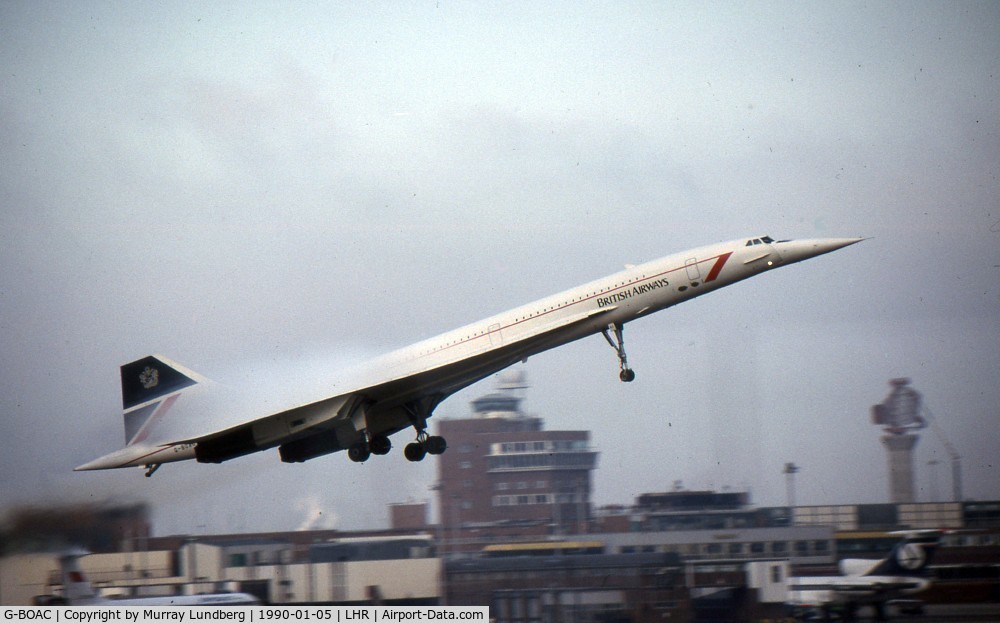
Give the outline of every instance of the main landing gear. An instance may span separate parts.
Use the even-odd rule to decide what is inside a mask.
[[[623,329],[623,324],[619,323],[613,323],[602,329],[602,334],[610,345],[614,348],[618,357],[620,365],[620,372],[619,377],[622,382],[632,382],[635,378],[635,371],[628,367],[627,356],[624,346]]]
[[[426,432],[427,424],[426,420],[444,397],[438,396],[429,396],[419,401],[405,405],[407,416],[411,424],[417,432],[417,439],[404,447],[404,455],[410,462],[420,462],[427,454],[436,455],[443,454],[447,448],[446,440],[440,436],[431,436]]]
[[[427,454],[436,455],[443,454],[447,448],[446,440],[440,436],[432,436],[427,434],[426,431],[420,431],[416,441],[409,443],[404,449],[404,455],[410,462],[420,462]]]
[[[447,448],[447,443],[444,437],[428,435],[425,431],[419,431],[417,440],[408,444],[404,448],[404,455],[410,462],[418,462],[424,459],[427,454],[436,455],[443,454]],[[391,450],[391,442],[386,435],[377,435],[370,441],[362,440],[352,445],[348,450],[348,456],[351,461],[360,463],[368,460],[372,454],[385,455]]]
[[[348,457],[355,462],[364,462],[368,460],[372,454],[379,455],[384,455],[388,454],[392,446],[390,439],[387,435],[376,435],[369,440],[366,432],[362,439],[351,446],[348,450]]]
[[[417,404],[407,404],[403,406],[407,417],[417,433],[416,440],[404,446],[404,455],[410,462],[418,462],[424,459],[427,454],[436,455],[443,454],[447,448],[447,442],[443,437],[429,435],[426,431],[426,421],[433,409],[441,399],[430,397]],[[388,454],[392,446],[390,439],[386,434],[372,436],[364,429],[361,439],[348,448],[348,457],[355,462],[366,462],[372,454],[381,455]]]

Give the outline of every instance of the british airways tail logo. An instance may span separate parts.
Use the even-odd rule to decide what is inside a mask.
[[[157,386],[159,383],[159,371],[155,368],[147,366],[139,375],[139,381],[142,385],[144,389],[150,389]]]

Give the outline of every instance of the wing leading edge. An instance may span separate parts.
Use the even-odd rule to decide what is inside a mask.
[[[281,457],[284,462],[300,462],[326,454],[349,448],[363,439],[385,438],[407,427],[414,426],[419,436],[437,405],[450,395],[541,350],[587,335],[590,331],[573,332],[575,328],[606,314],[611,307],[573,315],[535,327],[502,344],[494,344],[479,354],[467,356],[458,351],[443,362],[427,362],[428,357],[414,359],[400,365],[410,371],[395,375],[390,379],[225,430],[184,442],[196,444],[196,458],[203,462],[220,462],[260,450],[280,446]]]

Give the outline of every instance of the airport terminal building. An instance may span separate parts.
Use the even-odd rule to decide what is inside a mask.
[[[485,539],[474,546],[467,533],[462,548],[456,548],[437,525],[420,532],[408,529],[361,533],[322,531],[151,538],[143,540],[143,548],[85,556],[80,563],[99,590],[110,597],[191,594],[228,590],[254,593],[266,603],[301,604],[492,605],[497,620],[655,620],[667,616],[698,621],[698,612],[737,611],[762,617],[781,605],[778,587],[789,574],[830,574],[841,557],[879,557],[899,538],[888,532],[914,525],[865,524],[863,517],[885,518],[884,505],[845,505],[829,511],[860,518],[850,531],[817,524],[732,526],[771,515],[774,509],[731,508],[728,492],[719,494],[724,509],[703,508],[700,512],[710,524],[727,523],[728,527],[689,527],[686,511],[668,511],[638,503],[609,517],[598,515],[587,533]],[[955,532],[946,536],[932,570],[938,578],[927,600],[1000,601],[1000,502],[954,502]],[[19,554],[0,558],[0,600],[3,605],[29,605],[34,597],[62,592],[55,554]],[[626,517],[628,530],[602,531],[601,526]],[[709,492],[671,492],[656,497],[694,493],[703,500],[713,500]],[[685,529],[661,529],[672,512],[679,513],[670,522]],[[897,517],[920,508],[896,508]],[[921,512],[939,512],[933,505]]]
[[[200,536],[155,537],[140,512],[73,512],[67,522],[52,521],[64,546],[80,536],[72,527],[87,517],[87,533],[101,535],[80,563],[98,589],[108,596],[181,595],[229,590],[252,593],[268,604],[489,605],[495,620],[523,623],[573,621],[749,620],[776,616],[783,601],[788,576],[834,574],[837,561],[845,557],[880,557],[899,538],[888,533],[899,529],[950,528],[932,568],[937,580],[927,600],[1000,601],[1000,501],[754,507],[746,492],[689,491],[675,485],[665,491],[643,494],[627,505],[593,508],[591,478],[599,458],[588,431],[546,431],[540,418],[521,413],[517,387],[507,387],[474,402],[472,418],[437,421],[451,448],[439,458],[438,523],[428,522],[428,503],[392,504],[390,529],[348,533],[330,530]],[[37,547],[42,535],[4,534],[4,557],[0,559],[0,605],[28,605],[39,596],[62,593],[56,553],[22,553]]]

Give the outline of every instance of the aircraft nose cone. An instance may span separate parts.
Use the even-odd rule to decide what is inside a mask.
[[[858,243],[866,238],[835,238],[792,240],[779,243],[775,246],[786,263],[797,262],[831,252]]]

